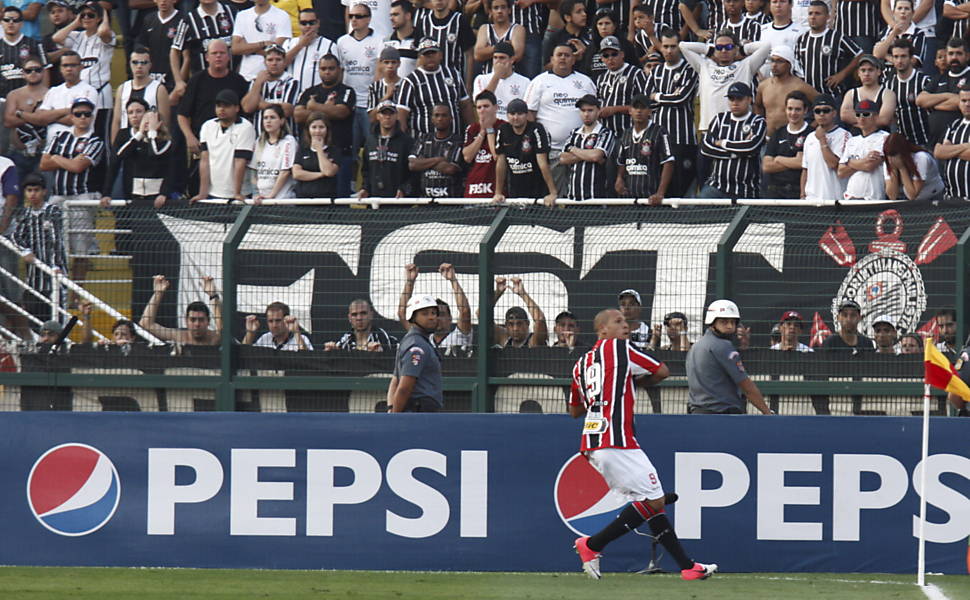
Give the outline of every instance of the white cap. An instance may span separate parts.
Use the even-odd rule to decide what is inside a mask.
[[[731,318],[740,319],[740,314],[738,306],[732,301],[725,299],[720,299],[714,301],[709,305],[705,314],[704,324],[709,325],[713,324],[714,320],[718,318]]]
[[[895,320],[891,316],[887,314],[883,314],[875,318],[872,322],[873,327],[879,323],[884,323],[888,324],[894,328],[892,329],[898,329]]]
[[[770,56],[775,56],[785,59],[791,66],[791,72],[797,77],[802,77],[803,75],[801,65],[795,55],[793,48],[788,46],[773,46],[770,52]]]
[[[437,307],[438,305],[436,300],[433,296],[427,295],[422,295],[420,296],[413,296],[408,302],[406,306],[405,316],[407,321],[410,321],[414,313],[422,309],[432,307]]]
[[[634,297],[638,304],[642,305],[641,296],[636,290],[632,289],[625,289],[618,294],[618,300],[624,296],[628,295]]]

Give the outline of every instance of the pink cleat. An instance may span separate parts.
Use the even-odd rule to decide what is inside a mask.
[[[585,573],[590,577],[594,579],[600,579],[601,575],[599,566],[600,554],[590,549],[587,544],[589,537],[581,537],[576,539],[574,547],[582,562],[582,566]]]
[[[708,578],[718,570],[717,564],[704,564],[696,562],[690,569],[683,569],[681,572],[682,579],[687,580],[702,580]]]

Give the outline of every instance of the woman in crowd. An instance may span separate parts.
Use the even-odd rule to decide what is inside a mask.
[[[339,170],[340,158],[339,149],[330,145],[331,132],[328,119],[323,113],[312,113],[308,119],[304,129],[303,142],[292,168],[293,177],[296,181],[296,196],[300,198],[333,198],[336,193],[336,177]]]
[[[291,173],[298,146],[296,140],[289,133],[285,113],[280,105],[274,103],[262,111],[262,133],[257,141],[255,151],[249,165],[252,172],[252,179],[254,191],[254,200],[258,203],[264,199],[294,197],[294,182]]]
[[[898,132],[889,135],[884,143],[884,176],[886,180],[886,194],[888,199],[893,200],[898,199],[901,190],[906,199],[919,201],[942,197],[944,186],[936,160],[930,153],[915,145]]]

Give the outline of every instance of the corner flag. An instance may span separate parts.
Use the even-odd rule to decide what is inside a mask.
[[[961,380],[949,361],[935,346],[931,338],[926,338],[924,352],[924,383],[957,395],[970,402],[970,387]]]

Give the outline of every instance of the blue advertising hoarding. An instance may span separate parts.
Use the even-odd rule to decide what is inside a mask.
[[[593,533],[622,507],[577,451],[580,424],[564,415],[458,415],[7,413],[0,423],[0,436],[7,441],[0,476],[5,492],[0,499],[4,535],[0,539],[0,563],[12,565],[88,565],[340,569],[519,571],[572,571],[580,565],[570,546],[577,535]],[[724,571],[780,571],[911,572],[916,570],[920,423],[918,418],[691,416],[642,416],[637,417],[638,437],[656,467],[667,490],[677,490],[681,500],[668,510],[686,549],[697,561],[718,563]],[[935,572],[964,573],[970,528],[970,462],[964,449],[966,427],[961,419],[932,420],[928,479],[927,569]],[[609,546],[601,564],[606,571],[636,571],[649,561],[650,538],[631,534]],[[675,568],[668,557],[661,566]]]

